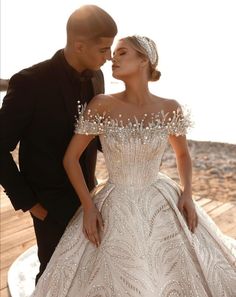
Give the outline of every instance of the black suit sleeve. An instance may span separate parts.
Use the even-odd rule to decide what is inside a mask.
[[[19,141],[23,139],[25,134],[30,126],[34,112],[35,105],[34,88],[34,84],[31,78],[30,78],[22,72],[13,76],[10,80],[8,90],[3,102],[2,107],[0,110],[0,182],[11,201],[13,206],[16,210],[21,208],[24,212],[37,203],[37,199],[25,180],[23,174],[19,171],[17,166],[13,159],[11,152],[15,149]]]

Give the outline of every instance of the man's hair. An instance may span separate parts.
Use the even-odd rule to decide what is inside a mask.
[[[97,39],[103,37],[114,37],[117,33],[117,26],[115,22],[111,16],[105,11],[99,7],[95,5],[85,5],[76,10],[75,10],[69,18],[67,24],[67,35],[69,40],[71,36],[76,37],[81,37],[87,39]]]

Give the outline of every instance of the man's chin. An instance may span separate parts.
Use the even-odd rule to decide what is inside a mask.
[[[97,66],[99,67],[91,67],[88,69],[92,71],[96,71],[100,70],[101,66]]]
[[[91,66],[90,68],[87,68],[92,71],[96,71],[101,70],[101,67],[106,63],[103,63],[103,64],[95,66]]]

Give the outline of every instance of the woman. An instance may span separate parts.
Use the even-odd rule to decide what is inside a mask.
[[[147,37],[133,36],[119,40],[115,50],[113,60],[113,76],[125,82],[125,92],[109,95],[98,95],[92,100],[86,109],[82,106],[75,130],[75,134],[70,143],[64,158],[64,165],[70,180],[77,193],[82,205],[68,226],[45,272],[41,278],[33,296],[65,296],[69,297],[102,296],[139,296],[152,297],[182,296],[207,297],[236,296],[236,246],[234,241],[227,240],[203,210],[193,201],[191,193],[191,180],[192,168],[185,135],[190,123],[188,115],[184,115],[178,102],[158,97],[149,92],[148,81],[159,79],[160,73],[157,69],[158,57],[155,43]],[[89,194],[78,160],[89,143],[96,135],[100,136],[107,167],[109,172],[109,180],[97,194]],[[175,151],[178,169],[182,186],[177,185],[174,181],[159,172],[161,160],[168,140]]]

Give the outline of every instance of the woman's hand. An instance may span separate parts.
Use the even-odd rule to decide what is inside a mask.
[[[194,232],[196,228],[198,223],[198,219],[194,203],[191,197],[183,192],[180,198],[178,203],[178,207],[183,216],[186,218],[188,226],[191,232],[195,233]]]
[[[98,247],[100,245],[101,241],[99,233],[99,227],[102,231],[104,226],[101,214],[100,213],[94,204],[91,207],[84,209],[83,224],[83,232],[86,238]]]

